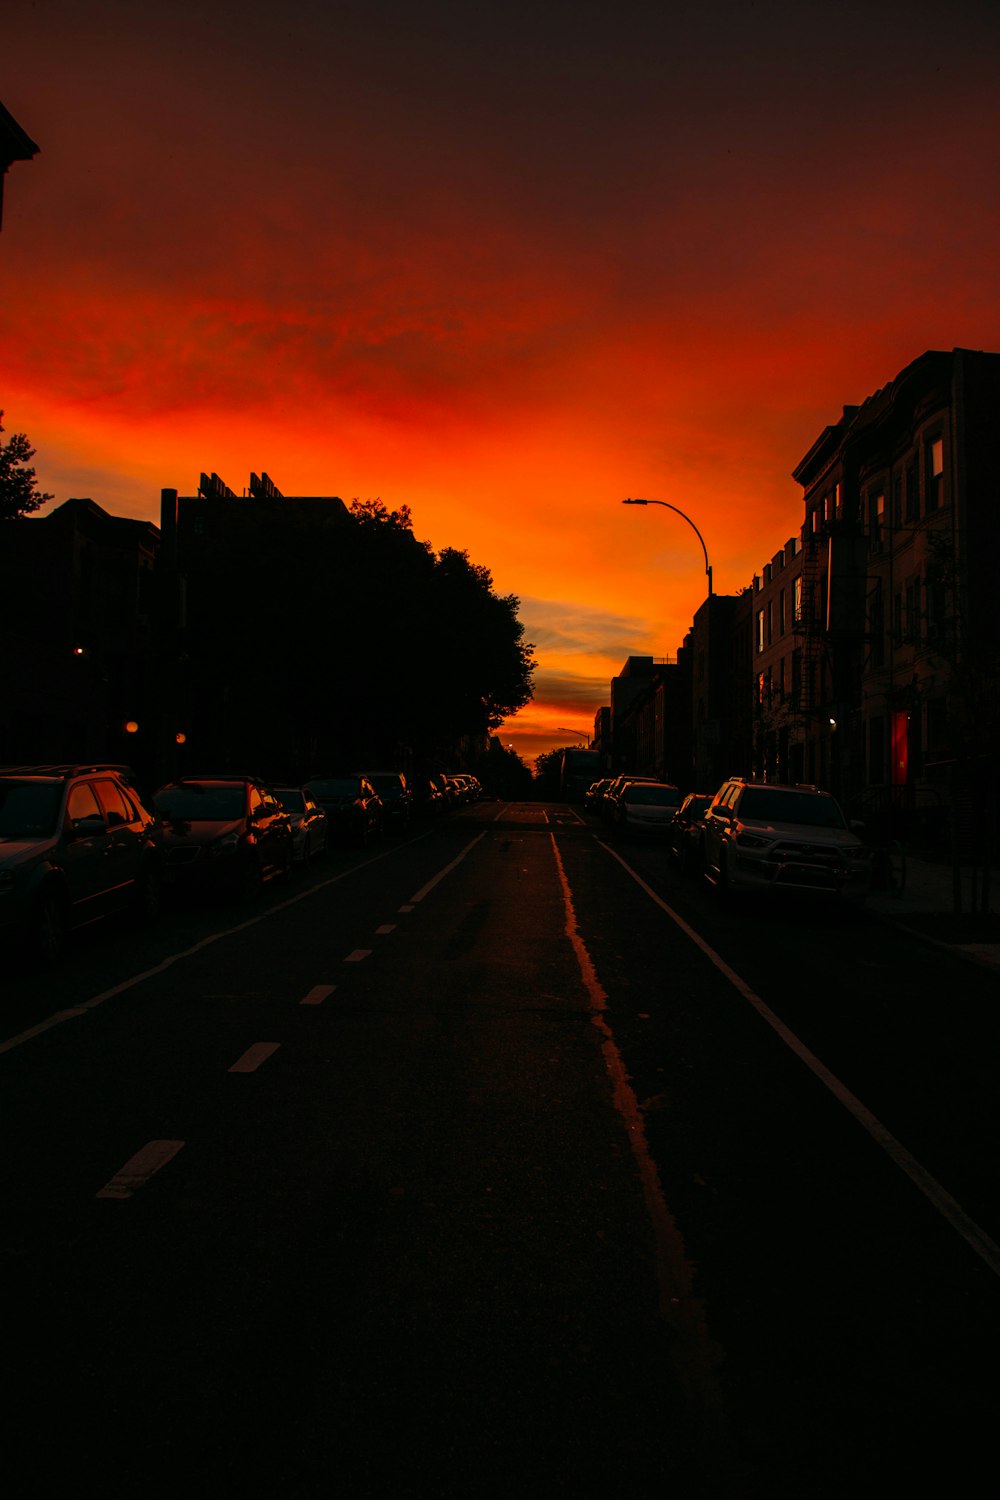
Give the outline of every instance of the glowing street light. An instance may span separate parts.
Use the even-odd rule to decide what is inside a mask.
[[[668,502],[653,499],[629,498],[620,502],[625,505],[658,505],[670,509],[687,521],[697,535],[702,547],[705,561],[705,570],[708,582],[708,597],[712,598],[712,569],[708,559],[707,549],[703,537],[694,522],[682,510]]]

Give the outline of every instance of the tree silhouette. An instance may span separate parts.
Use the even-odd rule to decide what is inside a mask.
[[[0,440],[0,520],[22,519],[53,498],[51,494],[37,492],[37,481],[35,469],[27,466],[35,451],[24,433],[12,433],[6,445]],[[2,425],[3,410],[0,410],[0,435],[5,430]]]

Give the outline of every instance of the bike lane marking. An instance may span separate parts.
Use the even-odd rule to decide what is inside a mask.
[[[966,1242],[994,1274],[1000,1276],[1000,1248],[947,1191],[857,1097],[851,1092],[727,963],[696,930],[668,905],[614,849],[597,838],[598,844],[612,856],[650,898],[703,953],[794,1054],[832,1094],[897,1167],[929,1201],[941,1216]]]
[[[613,1091],[613,1102],[624,1123],[641,1182],[642,1191],[654,1236],[660,1313],[676,1335],[675,1374],[695,1392],[704,1412],[713,1412],[717,1422],[722,1422],[723,1400],[715,1375],[719,1352],[709,1332],[701,1302],[693,1295],[693,1276],[684,1241],[666,1201],[657,1168],[646,1139],[644,1118],[607,1017],[608,999],[579,930],[571,890],[554,833],[550,838],[563,898],[566,936],[572,946],[589,1000],[590,1019],[600,1035],[602,1052]]]

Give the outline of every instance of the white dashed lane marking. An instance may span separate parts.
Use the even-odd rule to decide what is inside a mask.
[[[376,930],[376,935],[387,935],[393,932],[396,924],[381,924]]]
[[[331,994],[335,991],[336,986],[329,984],[313,986],[308,993],[299,1003],[303,1005],[319,1005]]]
[[[232,1073],[248,1073],[254,1071],[275,1052],[279,1049],[281,1043],[271,1042],[261,1042],[253,1045],[227,1070]]]
[[[344,961],[349,963],[362,961],[371,955],[372,950],[368,949],[354,949],[347,957]]]
[[[112,1179],[96,1194],[96,1198],[113,1199],[124,1199],[130,1197],[156,1172],[173,1158],[185,1144],[181,1140],[153,1140],[132,1156]]]

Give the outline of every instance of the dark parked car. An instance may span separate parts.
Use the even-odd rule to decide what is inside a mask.
[[[668,857],[675,861],[681,874],[697,873],[703,869],[703,851],[702,846],[703,816],[713,799],[712,794],[692,793],[685,797],[670,826],[668,837]]]
[[[217,890],[249,901],[267,880],[291,874],[293,859],[292,823],[273,790],[258,778],[234,776],[185,777],[165,785],[154,794],[153,805],[162,823],[166,881],[171,889]]]
[[[678,788],[670,784],[638,780],[626,782],[616,796],[612,821],[614,829],[619,833],[666,839],[676,812],[681,802],[681,795]]]
[[[413,807],[413,798],[405,776],[398,772],[379,772],[369,772],[367,777],[383,805],[383,827],[403,833],[407,833],[410,827]]]
[[[316,802],[310,792],[303,788],[278,786],[273,790],[289,818],[292,830],[294,859],[298,863],[305,863],[315,856],[326,851],[328,844],[326,813]]]
[[[24,943],[42,962],[51,962],[61,954],[68,931],[127,907],[149,920],[159,912],[163,864],[156,819],[139,798],[127,767],[99,764],[28,766],[3,769],[0,780],[0,943]]]
[[[383,826],[383,805],[368,777],[353,772],[342,775],[316,776],[307,781],[306,788],[327,814],[329,842],[343,841],[363,848],[370,838],[380,836]]]
[[[421,817],[435,817],[443,815],[448,810],[448,800],[441,782],[442,777],[423,774],[415,777],[410,781],[409,786],[413,800],[412,809],[415,815]]]
[[[724,900],[739,892],[786,894],[794,892],[859,905],[864,902],[870,884],[873,852],[850,826],[837,800],[813,786],[766,784],[732,778],[719,789],[705,815],[703,836],[705,874]]]

